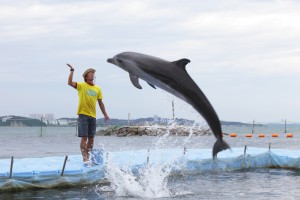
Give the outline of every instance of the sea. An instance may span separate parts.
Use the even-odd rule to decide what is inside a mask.
[[[133,184],[121,183],[124,192],[113,190],[114,181],[74,187],[43,189],[32,189],[8,191],[1,191],[0,195],[0,199],[21,199],[58,199],[83,200],[87,199],[108,200],[137,200],[146,199],[179,200],[208,199],[222,200],[241,199],[247,200],[260,199],[268,200],[269,199],[300,199],[300,170],[269,168],[260,168],[245,170],[209,172],[201,172],[191,175],[169,175],[159,170],[153,170],[144,177],[151,184],[157,186],[149,189],[147,185],[139,186]],[[80,155],[79,145],[80,140],[77,136],[77,131],[76,127],[0,127],[0,159],[9,159],[13,155],[15,159],[22,158],[45,157],[53,156]],[[257,147],[266,148],[300,150],[300,124],[291,124],[285,129],[284,125],[272,124],[267,124],[255,127],[249,126],[222,126],[223,132],[228,133],[236,133],[237,137],[230,137],[230,135],[224,135],[224,139],[232,148],[237,147]],[[214,135],[202,136],[177,136],[166,134],[162,136],[131,136],[127,137],[107,136],[95,136],[95,148],[103,148],[107,151],[119,151],[153,149],[179,148],[184,149],[194,148],[205,149],[211,149],[215,141]],[[290,138],[285,137],[287,133],[292,133],[294,137]],[[244,137],[249,133],[253,133],[251,138]],[[278,137],[272,137],[272,133],[277,133]],[[257,137],[260,134],[265,134],[264,138]],[[97,130],[108,128],[106,127],[97,127]],[[118,180],[125,180],[123,176]]]

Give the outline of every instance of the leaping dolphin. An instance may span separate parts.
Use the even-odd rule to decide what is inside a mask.
[[[204,94],[186,71],[186,65],[191,61],[185,58],[177,61],[171,62],[155,57],[143,54],[132,52],[124,52],[114,56],[106,61],[118,66],[128,72],[132,84],[139,89],[142,89],[139,83],[139,78],[144,80],[152,87],[156,89],[156,86],[172,94],[188,103],[202,115],[206,121],[217,139],[213,147],[213,158],[215,158],[218,152],[231,148],[223,140],[221,125],[218,117],[214,109]]]

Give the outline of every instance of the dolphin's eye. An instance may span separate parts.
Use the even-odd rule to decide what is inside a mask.
[[[118,62],[122,62],[122,60],[118,58],[117,59]]]

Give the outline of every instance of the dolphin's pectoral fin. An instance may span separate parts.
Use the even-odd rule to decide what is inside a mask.
[[[156,87],[152,84],[148,82],[147,82],[152,88],[156,89]]]
[[[186,70],[186,65],[191,61],[189,59],[183,58],[185,59],[181,59],[177,61],[175,61],[171,62],[184,70]]]
[[[130,74],[129,73],[130,79],[131,81],[134,86],[139,89],[143,89],[142,88],[139,83],[139,79],[138,76]]]

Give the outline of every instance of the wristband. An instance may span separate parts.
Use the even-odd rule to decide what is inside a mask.
[[[74,69],[70,69],[70,71],[74,71]]]

